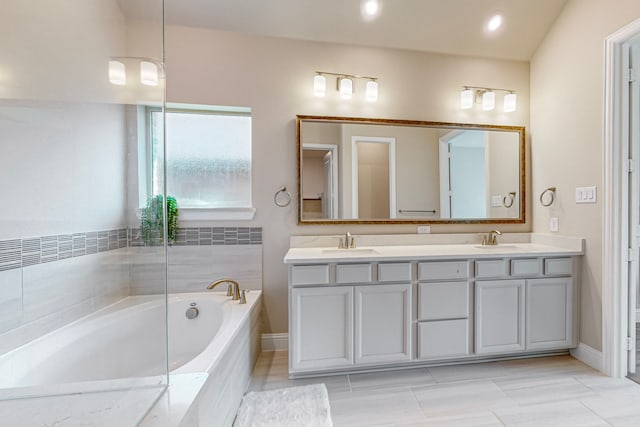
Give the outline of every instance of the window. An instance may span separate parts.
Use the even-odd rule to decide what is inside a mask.
[[[175,197],[181,209],[244,209],[251,208],[251,119],[250,108],[240,108],[213,107],[196,105],[173,105],[169,104],[165,110],[166,130],[166,164],[167,194]],[[162,126],[163,114],[161,110],[149,110],[152,187],[151,191],[156,195],[162,192]]]

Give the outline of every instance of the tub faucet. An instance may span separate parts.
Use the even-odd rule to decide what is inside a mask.
[[[482,244],[484,246],[494,246],[498,244],[497,239],[497,235],[501,235],[502,233],[498,230],[493,230],[491,231],[485,235],[483,235]]]
[[[341,249],[345,249],[354,248],[356,247],[355,242],[355,238],[347,231],[345,235],[344,239],[340,238],[338,248]]]
[[[238,282],[234,280],[226,278],[224,278],[213,282],[206,287],[210,290],[222,283],[228,283],[227,296],[231,296],[233,300],[237,300],[243,303],[242,300]]]

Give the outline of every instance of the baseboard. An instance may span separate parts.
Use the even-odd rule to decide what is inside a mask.
[[[274,334],[262,334],[262,351],[284,351],[288,350],[288,333],[276,333]]]
[[[581,361],[596,370],[603,372],[604,370],[604,365],[603,356],[602,352],[595,349],[581,342],[576,348],[570,350],[570,354],[575,358]]]

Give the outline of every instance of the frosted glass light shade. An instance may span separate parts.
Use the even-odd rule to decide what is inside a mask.
[[[495,106],[495,92],[489,91],[488,91],[483,94],[482,99],[482,109],[486,111],[494,110]]]
[[[472,107],[473,106],[474,98],[474,91],[471,89],[465,89],[461,91],[460,102],[460,104],[462,109],[468,109]]]
[[[126,75],[125,66],[122,62],[114,60],[110,60],[108,66],[109,80],[111,84],[118,85],[126,85]]]
[[[313,90],[314,96],[320,97],[324,97],[326,93],[326,79],[324,76],[320,75],[316,75],[314,78],[313,86]]]
[[[341,97],[345,99],[348,99],[352,97],[353,89],[353,82],[351,79],[347,78],[341,78],[339,81],[339,92]]]
[[[366,85],[366,90],[365,94],[366,96],[366,100],[370,102],[374,102],[377,101],[378,95],[378,83],[375,81],[368,81]]]
[[[515,93],[510,93],[504,96],[504,112],[512,112],[516,111],[517,99],[517,97]]]
[[[158,86],[158,69],[157,65],[151,62],[145,61],[140,62],[140,80],[142,84],[150,86]]]

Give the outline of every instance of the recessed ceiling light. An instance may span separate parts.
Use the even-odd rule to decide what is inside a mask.
[[[376,17],[380,14],[381,5],[379,0],[362,0],[361,5],[361,10],[362,16],[366,19],[371,19]]]
[[[492,32],[495,31],[501,27],[503,23],[503,16],[500,14],[494,14],[489,20],[486,27],[488,31]]]

